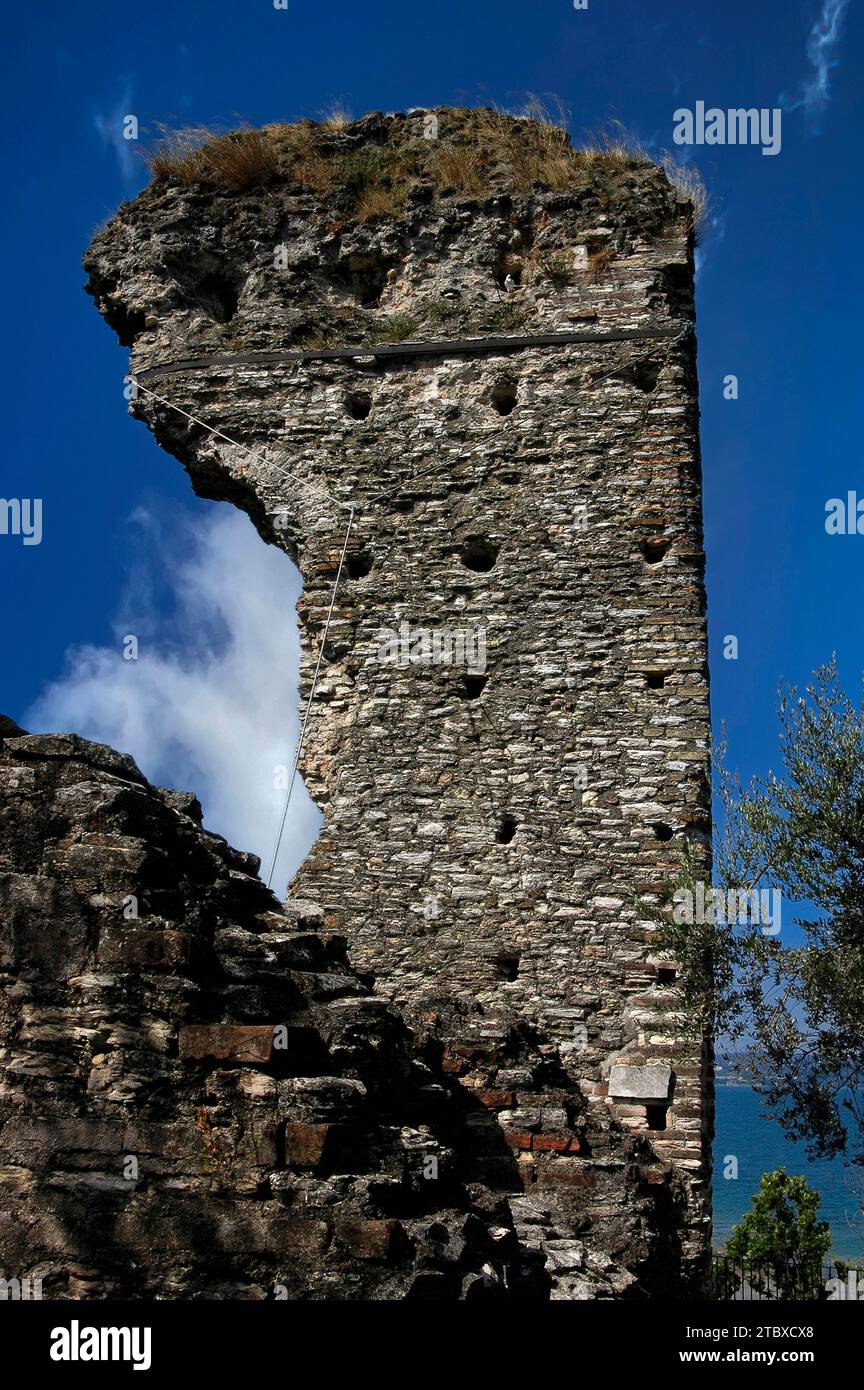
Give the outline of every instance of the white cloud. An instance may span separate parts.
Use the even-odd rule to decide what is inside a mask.
[[[704,273],[706,262],[711,251],[716,249],[725,238],[726,230],[726,221],[724,213],[717,211],[708,213],[701,235],[702,244],[696,247],[694,254],[695,283],[699,284]]]
[[[292,765],[298,731],[298,639],[295,606],[301,587],[301,576],[285,555],[262,542],[247,518],[232,508],[215,504],[203,522],[199,515],[166,521],[143,509],[130,518],[130,585],[114,626],[115,645],[79,647],[67,653],[68,671],[45,690],[23,720],[34,731],[72,731],[131,754],[147,777],[156,784],[195,792],[201,800],[207,827],[225,836],[236,847],[259,854],[266,878],[286,793],[273,785],[276,768]],[[322,817],[297,776],[273,884],[280,895],[317,837]],[[123,659],[123,638],[130,633],[139,639],[139,659]]]
[[[836,65],[834,53],[839,42],[841,24],[848,5],[848,0],[824,0],[822,9],[809,34],[806,49],[807,57],[813,70],[809,79],[805,82],[800,97],[786,109],[793,110],[804,108],[812,114],[822,111],[827,106],[830,92],[829,70]]]
[[[132,84],[125,80],[118,102],[107,114],[100,111],[93,111],[93,124],[104,145],[114,151],[124,184],[128,187],[140,182],[143,174],[143,166],[135,157],[135,152],[138,147],[136,140],[127,139],[124,133],[124,121],[127,116],[135,115],[132,105]]]

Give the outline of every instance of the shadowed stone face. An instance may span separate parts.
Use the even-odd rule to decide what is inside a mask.
[[[468,1296],[477,1282],[500,1294],[505,1276],[541,1298],[550,1286],[540,1261],[519,1246],[506,1200],[484,1188],[466,1189],[468,1142],[458,1087],[422,1049],[347,962],[343,940],[320,928],[321,912],[306,903],[283,913],[256,876],[257,861],[202,830],[196,800],[151,787],[130,759],[74,737],[32,736],[0,719],[0,1190],[0,1278],[40,1280],[45,1298],[383,1298]]]
[[[698,1268],[706,1252],[710,1107],[701,1050],[677,1035],[675,994],[658,975],[640,896],[657,893],[690,842],[700,852],[708,833],[706,639],[689,215],[658,168],[637,163],[589,171],[569,187],[517,186],[505,159],[471,195],[434,184],[418,152],[418,179],[397,212],[359,221],[340,201],[285,178],[235,193],[169,179],[127,204],[88,250],[89,290],[132,351],[138,394],[132,410],[186,466],[197,491],[243,506],[266,539],[294,555],[303,574],[301,699],[307,700],[327,627],[300,770],[326,817],[322,834],[292,888],[349,938],[352,962],[374,972],[376,989],[437,1043],[446,1072],[473,1098],[515,1159],[485,1154],[487,1179],[540,1201],[567,1241],[577,1229],[640,1275],[658,1258],[673,1280]],[[631,1141],[651,1153],[649,1187],[671,1184],[677,1196],[646,1220],[650,1234],[641,1246],[614,1215],[629,1205],[624,1154]],[[371,117],[330,138],[335,150],[362,151],[413,138],[408,118]],[[265,1062],[259,1040],[232,1037],[189,1037],[180,1056]],[[609,1087],[610,1071],[670,1076],[664,1093]],[[439,140],[466,143],[456,113],[440,113]],[[514,1028],[534,1049],[530,1066],[507,1057]],[[440,344],[434,350],[380,349],[404,338]],[[354,345],[356,355],[327,357],[335,345]]]

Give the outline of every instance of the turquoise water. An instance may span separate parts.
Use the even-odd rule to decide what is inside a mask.
[[[834,1240],[833,1254],[844,1259],[864,1261],[864,1217],[858,1216],[856,1229],[855,1170],[848,1169],[838,1160],[807,1161],[803,1145],[790,1142],[776,1122],[771,1119],[750,1087],[718,1085],[716,1091],[716,1135],[714,1149],[714,1247],[721,1248],[734,1226],[748,1210],[763,1173],[783,1166],[788,1173],[801,1175],[823,1196],[818,1216],[829,1222]],[[723,1179],[724,1157],[733,1154],[738,1160],[738,1180]]]

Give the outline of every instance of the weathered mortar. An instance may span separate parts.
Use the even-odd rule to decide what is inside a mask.
[[[679,864],[683,844],[706,842],[708,705],[690,211],[655,167],[637,163],[595,172],[573,188],[514,190],[503,165],[482,195],[438,194],[421,176],[401,215],[358,223],[335,201],[283,180],[245,193],[162,182],[125,207],[88,251],[91,293],[132,350],[132,369],[143,388],[133,409],[188,469],[196,490],[246,507],[262,534],[294,555],[303,574],[301,699],[307,699],[349,516],[355,514],[300,769],[326,815],[324,830],[291,890],[321,904],[329,924],[347,932],[353,961],[375,971],[376,987],[453,1044],[456,1012],[490,1034],[524,1020],[572,1090],[612,1123],[641,1133],[662,1117],[651,1146],[684,1180],[690,1207],[674,1216],[683,1267],[702,1262],[707,1243],[711,1084],[698,1049],[680,1037],[675,982],[659,975],[639,894],[654,894]],[[316,322],[328,344],[381,342],[392,336],[459,341],[505,325],[513,343],[503,349],[345,358],[256,362],[251,353],[300,351]],[[487,651],[482,683],[457,663],[396,665],[380,659],[382,633],[401,625],[485,633]],[[668,1107],[654,1093],[607,1095],[612,1066],[672,1067]],[[405,139],[410,121],[372,116],[331,138],[354,149]],[[642,340],[519,346],[519,337],[552,332],[598,334],[638,329]],[[503,1083],[498,1122],[516,1136],[531,1126]],[[530,1144],[520,1164],[529,1188],[542,1174]],[[441,140],[459,134],[458,117],[439,112]],[[560,1159],[547,1170],[553,1187],[577,1160]],[[237,441],[236,447],[187,419],[178,408]],[[506,272],[521,282],[509,296],[502,286]]]

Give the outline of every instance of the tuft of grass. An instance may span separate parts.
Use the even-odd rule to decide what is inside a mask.
[[[453,145],[437,148],[430,163],[430,171],[433,181],[440,190],[453,190],[471,195],[482,191],[484,184],[483,177],[488,160],[480,150],[467,146]]]
[[[384,147],[375,145],[370,145],[354,149],[338,157],[336,162],[339,185],[357,196],[371,188],[376,188],[389,181],[389,169]]]
[[[342,345],[342,340],[332,332],[314,332],[310,331],[296,337],[294,345],[299,349],[307,349],[311,351],[319,350]]]
[[[616,253],[612,247],[604,245],[590,250],[588,256],[588,264],[590,277],[597,280],[616,258]]]
[[[575,278],[574,269],[571,259],[564,252],[554,252],[541,257],[539,261],[539,272],[558,287],[573,285]]]
[[[425,310],[425,316],[435,325],[445,324],[458,317],[461,311],[459,304],[444,297],[440,297],[429,302]]]
[[[145,156],[151,173],[156,180],[176,179],[185,182],[197,182],[217,185],[235,190],[266,184],[278,175],[280,162],[278,149],[268,128],[258,129],[244,127],[227,133],[217,133],[206,127],[190,127],[163,135]]]
[[[572,149],[567,132],[555,123],[543,104],[534,98],[519,112],[507,113],[497,108],[479,108],[468,113],[468,129],[475,139],[495,157],[509,167],[515,187],[520,191],[527,191],[536,183],[554,189],[565,188],[578,179],[580,168],[578,153]]]
[[[608,128],[591,136],[584,147],[577,149],[572,146],[567,132],[568,114],[559,102],[554,102],[552,111],[540,98],[532,97],[521,109],[508,113],[497,108],[483,108],[467,112],[469,128],[479,142],[486,146],[511,168],[514,185],[521,191],[526,191],[536,183],[554,190],[562,190],[577,184],[593,171],[624,169],[654,163],[642,143],[629,135],[621,122],[612,122]]]
[[[350,124],[353,118],[352,114],[345,104],[340,99],[334,101],[326,108],[320,112],[322,124],[331,131],[342,131]]]
[[[360,222],[367,222],[379,217],[397,217],[401,215],[414,182],[417,171],[416,157],[410,146],[386,145],[374,145],[350,151],[337,158],[334,178],[336,185],[347,193],[353,202],[355,215]]]
[[[371,326],[365,337],[370,344],[397,342],[407,339],[417,332],[419,325],[418,319],[413,315],[406,313],[397,313],[380,320]]]
[[[646,150],[617,123],[594,135],[583,149],[573,149],[565,127],[568,115],[560,108],[551,112],[535,97],[519,110],[507,112],[496,107],[464,108],[448,114],[440,142],[417,138],[412,125],[393,124],[384,143],[353,146],[348,137],[354,129],[348,109],[336,102],[320,121],[305,119],[290,125],[273,124],[259,130],[246,127],[226,133],[198,126],[164,133],[146,157],[154,179],[210,184],[233,190],[265,185],[278,177],[298,184],[334,204],[340,218],[355,216],[361,223],[402,216],[411,191],[426,179],[440,192],[475,196],[502,184],[526,193],[536,186],[558,191],[599,182],[604,171],[624,171],[653,163]],[[667,156],[663,166],[671,185],[692,204],[693,227],[697,231],[705,219],[707,199],[697,172],[688,166],[679,166]],[[552,265],[548,273],[560,283],[566,283],[563,268]]]
[[[403,212],[407,195],[407,189],[380,186],[376,187],[372,186],[362,192],[357,201],[355,211],[356,220],[361,223],[367,223],[383,217],[398,217]]]
[[[523,326],[527,319],[527,311],[522,307],[514,303],[502,302],[487,312],[482,319],[471,325],[469,331],[477,333],[488,331],[499,332],[503,333],[513,331]]]
[[[308,154],[297,161],[292,171],[297,181],[315,192],[325,196],[331,194],[337,187],[336,169],[333,161],[318,151],[311,150]]]
[[[698,244],[706,226],[710,205],[710,198],[700,173],[694,165],[678,165],[670,154],[663,157],[662,167],[669,182],[681,198],[690,203],[690,225],[694,240]]]
[[[580,152],[586,168],[595,169],[623,170],[641,165],[650,165],[655,162],[641,141],[630,135],[621,121],[611,121],[607,128],[599,130],[591,134]]]
[[[293,180],[324,196],[331,194],[335,189],[337,181],[334,159],[323,148],[320,131],[322,127],[309,120],[303,120],[294,125],[272,127],[272,136],[280,151],[280,160],[285,173]]]

